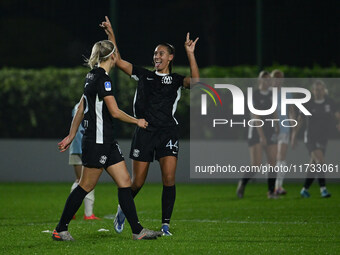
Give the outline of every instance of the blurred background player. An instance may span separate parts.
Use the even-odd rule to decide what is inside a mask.
[[[259,121],[253,121],[251,125],[259,127],[255,127],[249,126],[248,133],[248,141],[251,163],[252,166],[260,166],[262,163],[263,153],[263,149],[267,157],[267,164],[274,166],[276,165],[277,149],[277,138],[278,126],[272,127],[272,122],[263,121],[264,125],[261,127]],[[255,90],[253,94],[253,105],[255,109],[262,110],[267,110],[271,108],[272,104],[272,93],[270,89],[271,83],[270,74],[266,71],[262,71],[259,75],[259,89]],[[248,173],[238,182],[237,195],[239,198],[243,198],[246,185],[255,173]],[[269,199],[276,198],[275,189],[275,173],[268,173],[268,191],[267,195]],[[259,116],[251,113],[251,119],[277,119],[277,114],[275,112],[269,116]]]
[[[322,80],[316,80],[312,86],[312,92],[313,98],[309,102],[305,104],[306,109],[313,115],[307,116],[300,112],[298,118],[298,125],[293,129],[292,136],[292,148],[295,148],[297,135],[303,124],[305,120],[304,144],[305,143],[311,158],[309,164],[325,164],[325,154],[329,136],[332,131],[332,128],[336,125],[335,120],[337,113],[333,102],[327,95],[327,91],[326,86]],[[308,172],[305,182],[300,194],[304,198],[310,197],[309,188],[313,182],[315,177],[317,177],[319,182],[321,197],[326,198],[331,196],[326,187],[326,181],[323,173],[314,173]]]
[[[69,165],[72,165],[74,167],[74,171],[76,176],[76,179],[71,188],[71,193],[78,185],[81,177],[82,171],[83,168],[81,159],[82,153],[81,144],[84,131],[84,127],[82,122],[78,129],[75,137],[69,148]],[[94,215],[93,210],[95,198],[94,190],[92,190],[92,191],[88,193],[84,199],[84,219],[87,220],[98,220],[99,218]],[[72,116],[73,118],[78,109],[79,104],[80,103],[76,104],[72,111]],[[74,214],[73,219],[77,218]]]
[[[194,41],[189,38],[189,32],[184,45],[190,65],[191,76],[186,77],[172,72],[173,61],[175,56],[175,48],[171,45],[167,43],[158,44],[153,54],[154,72],[141,67],[136,66],[122,59],[117,49],[117,67],[125,73],[135,79],[138,83],[134,100],[134,113],[137,118],[144,118],[148,121],[149,125],[146,130],[136,128],[130,151],[130,157],[133,161],[132,192],[133,197],[136,196],[144,184],[147,176],[150,163],[155,159],[159,161],[162,175],[163,188],[162,197],[162,223],[161,230],[164,235],[168,236],[172,235],[170,231],[170,221],[176,197],[175,177],[179,147],[178,123],[174,116],[181,93],[182,87],[190,88],[190,78],[199,78],[199,72],[194,53],[196,43],[198,38]],[[117,212],[114,222],[116,232],[120,234],[123,230],[125,217],[119,206]],[[117,46],[113,30],[108,18],[106,16],[106,21],[101,24],[111,41]]]
[[[280,125],[279,129],[278,142],[277,163],[275,164],[281,168],[282,170],[281,166],[286,166],[286,158],[288,146],[290,138],[291,128]],[[281,88],[284,81],[284,73],[281,71],[276,69],[271,72],[271,76],[273,81],[272,83],[273,87],[278,87],[278,99],[277,112],[280,122],[287,119],[287,115],[282,115],[281,106]],[[277,174],[275,186],[275,193],[278,195],[285,195],[286,191],[283,187],[283,182],[285,174],[284,172],[279,171]],[[295,111],[293,105],[288,105],[286,111],[289,119],[296,119]],[[287,93],[285,98],[292,98],[291,93]]]

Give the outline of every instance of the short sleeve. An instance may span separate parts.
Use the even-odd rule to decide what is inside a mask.
[[[144,76],[150,73],[150,71],[142,67],[137,66],[133,65],[131,78],[132,78],[137,81],[138,81]]]
[[[97,85],[98,87],[98,93],[100,99],[104,98],[106,96],[113,96],[113,92],[112,81],[107,77],[99,80]]]

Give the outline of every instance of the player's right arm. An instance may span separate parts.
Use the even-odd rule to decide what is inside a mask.
[[[128,123],[136,124],[138,126],[142,128],[146,128],[148,126],[148,122],[144,119],[137,119],[125,113],[124,111],[120,110],[114,97],[115,96],[109,95],[111,96],[105,96],[104,99],[106,105],[112,117],[119,119],[121,121]]]
[[[69,133],[62,141],[58,143],[58,147],[60,151],[61,152],[62,152],[66,151],[69,147],[73,140],[76,135],[78,129],[84,117],[84,100],[83,96],[82,96],[79,103],[78,108],[73,118]]]
[[[123,60],[120,55],[116,41],[115,35],[111,25],[111,23],[107,16],[105,16],[105,21],[103,21],[100,25],[100,27],[102,27],[107,35],[108,35],[108,39],[113,42],[116,48],[116,53],[117,59],[116,66],[124,72],[130,76],[132,75],[132,71],[133,67],[132,64],[127,61]]]

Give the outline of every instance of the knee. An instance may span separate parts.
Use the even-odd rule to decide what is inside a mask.
[[[79,186],[87,192],[89,193],[90,192],[95,188],[95,185],[91,183],[79,183]]]
[[[144,184],[144,180],[140,180],[136,178],[133,178],[133,181],[131,186],[133,190],[138,190],[142,188]]]
[[[175,185],[175,176],[173,175],[166,175],[162,177],[163,185],[166,186],[171,186]]]

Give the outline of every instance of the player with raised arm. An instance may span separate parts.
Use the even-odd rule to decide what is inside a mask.
[[[154,231],[143,228],[138,219],[135,206],[131,192],[131,182],[122,153],[118,144],[115,140],[115,136],[113,126],[113,117],[125,122],[135,124],[140,128],[144,129],[148,126],[148,122],[143,119],[137,119],[128,115],[119,109],[113,94],[112,83],[108,74],[115,65],[117,59],[114,44],[107,40],[96,42],[92,49],[91,56],[87,63],[92,70],[88,73],[86,77],[83,97],[82,95],[78,109],[73,119],[70,130],[69,135],[62,140],[58,145],[61,152],[65,151],[70,145],[82,120],[84,121],[85,132],[83,137],[82,146],[82,160],[84,168],[81,179],[78,186],[72,191],[67,200],[62,215],[58,224],[52,235],[53,240],[60,241],[72,241],[74,240],[68,231],[68,226],[73,216],[79,208],[85,196],[94,189],[104,168],[116,183],[118,187],[118,196],[121,207],[131,227],[133,240],[146,239],[154,239],[163,234],[159,231]]]
[[[190,66],[191,76],[186,77],[172,72],[173,61],[175,56],[175,48],[171,45],[167,43],[162,43],[157,45],[153,54],[154,68],[154,72],[141,67],[136,66],[122,59],[117,49],[117,67],[130,76],[135,79],[138,83],[134,99],[134,113],[136,118],[145,118],[149,124],[146,129],[136,128],[131,146],[130,157],[133,161],[132,195],[135,197],[143,185],[146,179],[150,163],[155,159],[159,161],[162,175],[163,188],[162,197],[162,224],[161,231],[166,235],[172,235],[169,230],[170,228],[170,220],[174,206],[176,193],[175,182],[175,177],[179,147],[178,132],[178,123],[174,116],[177,107],[177,103],[180,98],[182,88],[190,88],[190,78],[199,78],[199,72],[194,53],[195,47],[199,37],[192,41],[188,32],[186,37],[185,48]],[[115,229],[119,234],[123,230],[125,217],[119,205],[118,210],[114,221]],[[101,27],[103,27],[109,38],[117,47],[115,36],[112,27],[108,18],[106,16],[106,21],[102,22]]]
[[[302,126],[304,121],[306,122],[304,134],[304,141],[311,157],[310,160],[310,164],[325,164],[325,154],[331,128],[335,125],[335,119],[338,114],[336,111],[334,103],[326,94],[326,86],[324,82],[320,80],[318,80],[313,83],[312,88],[313,99],[308,102],[305,106],[306,108],[312,115],[306,116],[300,112],[298,116],[298,125],[293,130],[291,140],[292,149],[295,147],[297,135]],[[303,187],[300,193],[301,197],[306,198],[310,198],[309,188],[313,182],[315,177],[317,177],[319,182],[321,197],[326,198],[331,197],[331,196],[326,187],[326,181],[323,173],[313,173],[309,171]]]

